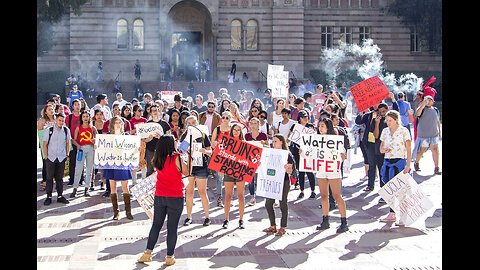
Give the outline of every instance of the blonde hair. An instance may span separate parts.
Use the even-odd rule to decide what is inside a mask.
[[[387,115],[385,117],[389,116],[390,117],[396,121],[398,125],[399,123],[400,125],[400,115],[398,111],[394,110],[390,110],[385,114]]]
[[[125,124],[120,116],[115,116],[111,118],[109,123],[108,130],[110,134],[114,134],[115,130],[114,127],[115,121],[119,120],[122,123],[121,130],[122,135],[124,132]]]

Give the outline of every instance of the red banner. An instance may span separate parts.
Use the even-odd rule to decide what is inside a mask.
[[[208,168],[232,177],[236,179],[251,183],[252,179],[260,161],[261,155],[263,149],[247,142],[239,140],[229,136],[221,134],[209,164]]]
[[[351,92],[357,106],[359,113],[369,108],[374,105],[380,103],[384,99],[388,97],[389,91],[385,85],[382,81],[378,76],[374,76],[359,83],[349,88]]]

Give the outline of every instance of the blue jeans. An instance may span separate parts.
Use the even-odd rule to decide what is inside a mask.
[[[149,233],[147,244],[147,250],[152,251],[158,239],[160,231],[164,223],[166,217],[168,214],[167,227],[167,256],[173,256],[177,240],[177,231],[179,222],[184,206],[184,197],[171,197],[155,196],[154,201],[154,212],[153,223]]]

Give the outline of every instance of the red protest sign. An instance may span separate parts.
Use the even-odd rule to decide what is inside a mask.
[[[211,159],[208,168],[232,177],[236,179],[251,183],[252,179],[260,161],[261,155],[263,149],[252,144],[222,134],[219,139],[217,146],[214,151]]]
[[[386,86],[378,76],[374,76],[363,81],[349,88],[351,92],[357,106],[359,113],[369,108],[374,105],[380,103],[384,99],[388,97],[389,92]]]

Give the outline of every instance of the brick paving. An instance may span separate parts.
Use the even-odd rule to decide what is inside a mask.
[[[340,224],[340,215],[338,210],[331,211],[331,228],[321,233],[314,228],[321,223],[322,214],[318,185],[316,189],[316,200],[307,199],[311,192],[306,188],[304,200],[296,200],[299,191],[292,189],[289,194],[289,215],[287,233],[281,237],[263,233],[262,229],[270,226],[262,197],[257,197],[257,204],[246,208],[244,217],[246,230],[238,230],[238,203],[234,194],[229,229],[221,229],[223,218],[223,208],[216,207],[215,179],[209,179],[207,184],[212,224],[206,228],[202,226],[204,216],[199,195],[195,192],[192,225],[185,227],[181,225],[187,214],[185,208],[181,220],[175,256],[178,262],[170,269],[287,269],[442,269],[442,176],[434,176],[431,154],[428,150],[421,162],[422,171],[413,176],[434,203],[436,209],[433,215],[426,220],[424,228],[399,227],[377,221],[388,213],[388,205],[378,203],[379,196],[375,191],[368,193],[362,192],[367,183],[360,180],[365,175],[360,149],[353,156],[353,165],[351,174],[343,180],[343,196],[346,202],[350,231],[336,235],[336,229]],[[56,203],[56,192],[51,205],[44,207],[45,192],[37,191],[37,269],[165,269],[164,258],[166,251],[166,231],[165,224],[153,253],[153,262],[143,264],[135,263],[145,249],[151,222],[136,201],[132,202],[134,220],[127,220],[124,212],[123,197],[119,199],[121,213],[118,221],[111,220],[112,214],[110,199],[102,197],[97,185],[96,190],[91,192],[92,198],[76,197],[67,205]],[[41,160],[39,159],[37,182],[39,187],[41,182]],[[67,187],[65,178],[64,195],[68,198],[73,188]],[[280,210],[276,208],[278,223],[280,219]],[[250,197],[246,195],[247,203]]]

